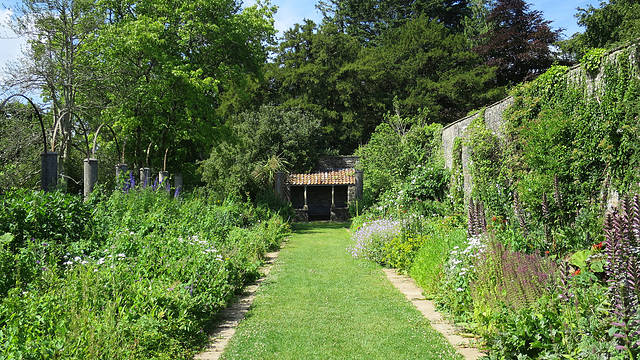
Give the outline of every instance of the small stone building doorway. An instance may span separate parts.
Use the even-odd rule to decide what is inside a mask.
[[[354,169],[358,157],[329,157],[322,158],[318,171],[308,174],[289,174],[285,181],[291,203],[296,212],[296,221],[317,221],[321,220],[340,221],[347,221],[349,217],[349,204],[362,195],[362,171]]]

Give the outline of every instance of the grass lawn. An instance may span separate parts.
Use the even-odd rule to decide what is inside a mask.
[[[307,224],[296,224],[294,233],[282,251],[273,269],[258,291],[251,310],[239,327],[223,355],[223,359],[446,359],[462,359],[439,333],[432,329],[420,312],[389,282],[379,266],[365,261],[353,259],[346,249],[351,243],[346,224],[324,223]]]

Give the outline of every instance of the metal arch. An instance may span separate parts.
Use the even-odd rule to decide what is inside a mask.
[[[35,111],[38,117],[39,123],[40,123],[42,132],[44,148],[44,153],[46,154],[48,152],[47,147],[47,143],[46,132],[42,118],[40,112],[37,107],[30,98],[22,94],[14,94],[5,99],[0,106],[0,110],[2,110],[5,106],[9,100],[15,97],[21,97],[27,100],[31,105]]]
[[[60,127],[60,121],[63,116],[68,115],[72,115],[79,119],[80,119],[80,115],[79,117],[75,112],[71,111],[66,111],[62,113],[61,114],[56,121],[52,140],[51,151],[55,151],[55,142],[56,136]],[[86,152],[87,158],[89,155],[89,143],[86,129],[83,124],[81,120],[80,123],[84,132],[85,143],[87,151]]]
[[[117,140],[117,136],[115,132],[111,126],[105,123],[102,123],[98,128],[94,136],[92,151],[92,156],[95,157],[95,153],[97,141],[97,138],[102,127],[105,126],[112,132],[116,145],[116,157],[118,157],[120,148]],[[124,147],[123,149],[123,157],[124,155]]]

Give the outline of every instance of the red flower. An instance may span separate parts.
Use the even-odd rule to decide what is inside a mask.
[[[592,250],[597,251],[603,250],[602,249],[603,245],[603,242],[600,242],[600,243],[592,245]]]
[[[581,273],[581,269],[577,269],[576,271],[571,274],[573,275],[579,275]]]
[[[494,216],[492,219],[492,221],[495,221],[493,222],[497,221],[497,217]]]

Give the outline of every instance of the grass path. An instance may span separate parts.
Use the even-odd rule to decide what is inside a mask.
[[[373,264],[353,259],[346,249],[350,244],[350,237],[344,224],[321,224],[296,225],[294,234],[281,252],[273,269],[258,291],[252,307],[226,349],[223,359],[428,359],[461,359],[461,357],[415,308],[389,281],[379,267]]]

